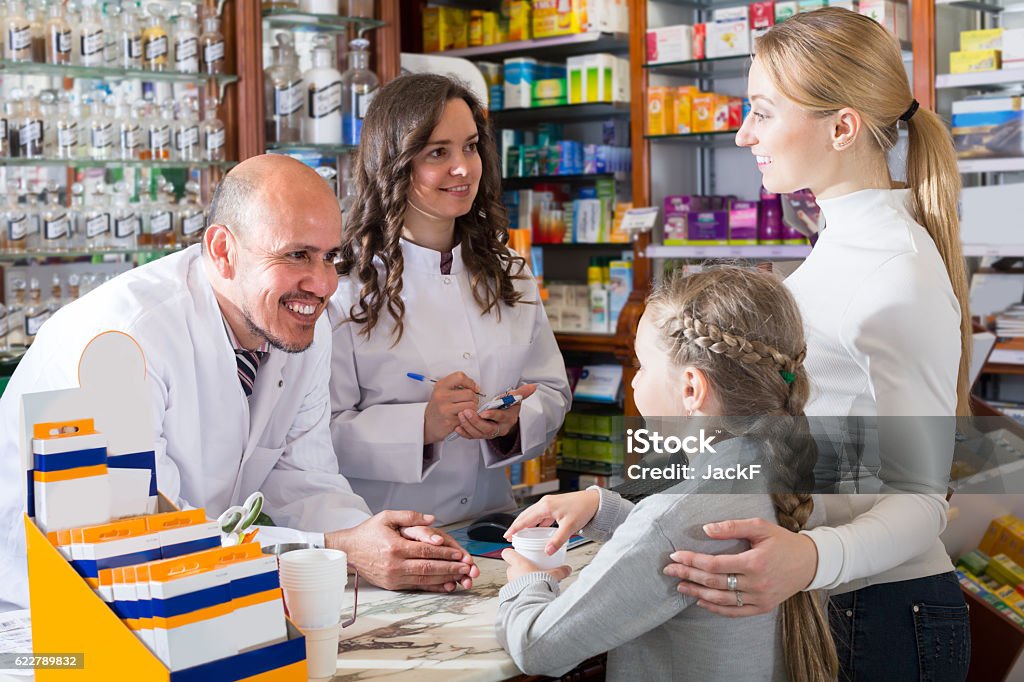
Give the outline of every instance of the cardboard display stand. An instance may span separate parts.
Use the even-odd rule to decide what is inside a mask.
[[[83,654],[82,669],[39,669],[35,671],[36,680],[93,680],[132,679],[177,682],[218,681],[277,682],[306,680],[305,641],[300,631],[288,622],[288,640],[172,673],[118,617],[87,584],[26,513],[25,522],[34,651],[40,654]],[[80,388],[24,395],[22,400],[21,445],[25,472],[32,469],[32,424],[91,416],[117,453],[136,452],[152,447],[151,411],[145,385],[145,361],[141,350],[133,338],[118,331],[98,335],[84,350],[79,369]],[[175,507],[161,495],[156,511],[172,511]]]

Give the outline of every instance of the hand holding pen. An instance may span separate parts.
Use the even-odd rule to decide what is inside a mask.
[[[459,426],[459,413],[465,410],[472,410],[475,414],[478,404],[478,396],[482,395],[476,382],[462,372],[456,372],[434,381],[426,377],[418,380],[434,383],[433,390],[424,413],[424,444],[439,443]]]

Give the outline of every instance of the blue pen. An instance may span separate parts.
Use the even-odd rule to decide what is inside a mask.
[[[438,383],[439,379],[432,378],[419,373],[408,372],[406,376],[411,379],[422,382]],[[487,395],[477,392],[475,394],[483,398],[487,398]]]

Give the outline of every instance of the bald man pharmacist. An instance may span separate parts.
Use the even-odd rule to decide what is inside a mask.
[[[334,265],[341,239],[341,217],[337,200],[327,184],[310,168],[288,157],[268,155],[251,158],[231,170],[216,191],[202,243],[125,273],[61,309],[43,326],[0,399],[0,599],[9,607],[28,605],[23,513],[26,491],[18,452],[19,408],[22,393],[77,387],[77,367],[82,350],[97,333],[119,329],[135,338],[145,354],[152,405],[159,488],[178,504],[204,507],[212,518],[258,489],[266,496],[264,509],[278,526],[293,529],[292,537],[347,551],[349,563],[374,584],[390,589],[417,588],[442,592],[470,586],[479,569],[452,538],[428,527],[433,518],[409,511],[384,511],[374,516],[339,471],[329,429],[331,334],[323,312],[338,283]]]

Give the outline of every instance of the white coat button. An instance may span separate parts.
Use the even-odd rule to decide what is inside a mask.
[[[447,276],[445,277],[444,277],[443,281],[445,285],[449,285],[451,282],[451,278]]]
[[[283,380],[279,380],[278,384],[279,388],[282,388],[284,383]]]
[[[914,605],[916,606],[913,606],[913,611],[914,613],[918,613],[919,611],[920,610],[918,605]]]
[[[470,352],[465,352],[463,353],[463,357],[466,361],[467,360],[471,359],[472,355]]]
[[[460,504],[465,504],[468,502],[468,498],[464,497],[460,499]]]
[[[851,610],[847,610],[846,612],[846,616],[848,617],[852,617],[853,615],[853,611]]]

